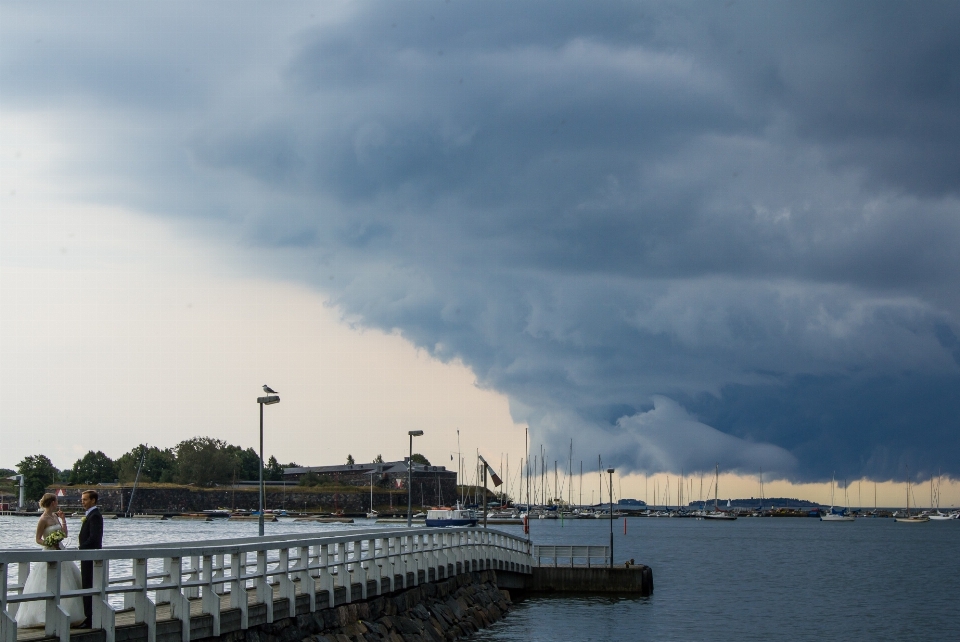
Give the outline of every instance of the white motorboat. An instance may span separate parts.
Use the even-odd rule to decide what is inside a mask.
[[[468,509],[462,509],[459,505],[455,508],[443,507],[428,510],[425,517],[426,526],[431,527],[460,526],[476,526],[478,522],[478,518],[474,510]]]

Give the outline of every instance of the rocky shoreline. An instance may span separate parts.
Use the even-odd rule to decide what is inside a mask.
[[[495,570],[461,574],[446,580],[428,583],[389,595],[326,609],[220,636],[222,642],[421,642],[437,642],[461,639],[491,625],[505,616],[513,606],[508,592],[497,587]]]

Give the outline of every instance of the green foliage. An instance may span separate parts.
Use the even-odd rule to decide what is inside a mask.
[[[0,468],[0,481],[10,481],[5,479],[8,477],[16,474],[16,471],[4,468]]]
[[[352,465],[356,462],[355,461],[353,457],[352,454],[348,454],[346,464],[348,465]]]
[[[270,481],[282,481],[283,477],[283,468],[274,456],[270,456],[264,471],[264,479]]]
[[[227,448],[234,458],[236,462],[236,469],[235,480],[259,480],[260,458],[256,451],[252,448],[242,449],[237,446],[228,446]]]
[[[113,461],[101,451],[94,452],[92,450],[74,463],[70,478],[73,483],[85,485],[114,482],[117,478],[117,470]]]
[[[321,484],[321,480],[317,473],[309,472],[300,476],[299,485],[302,486],[313,487]]]
[[[380,464],[385,463],[381,454],[379,454],[374,458],[373,463]]]
[[[26,456],[17,466],[17,471],[24,475],[25,491],[28,500],[40,500],[47,486],[56,482],[59,471],[45,455]]]
[[[177,462],[176,481],[183,484],[192,484],[200,486],[208,486],[231,483],[235,477],[240,463],[235,447],[231,448],[227,443],[221,440],[207,437],[197,437],[180,442],[175,448]],[[258,471],[254,478],[259,478]]]
[[[173,482],[176,470],[176,460],[175,453],[170,449],[160,449],[156,447],[148,447],[144,444],[141,444],[119,458],[116,462],[118,477],[123,483],[129,483],[135,480],[142,456],[146,453],[141,473],[140,482],[157,482],[168,483]]]
[[[411,458],[412,462],[416,464],[420,464],[426,466],[432,465],[426,457],[419,453],[414,453]]]

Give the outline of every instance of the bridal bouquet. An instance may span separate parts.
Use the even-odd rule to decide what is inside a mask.
[[[51,533],[42,539],[43,545],[48,548],[59,549],[61,548],[61,543],[66,537],[62,530],[58,530]]]

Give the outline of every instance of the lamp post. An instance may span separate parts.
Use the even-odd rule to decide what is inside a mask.
[[[609,518],[610,528],[610,568],[613,569],[614,559],[613,546],[614,542],[613,535],[613,517],[612,484],[612,475],[614,472],[614,468],[608,468],[607,471],[609,475],[609,489],[610,493],[609,497],[610,505],[610,514]]]
[[[268,396],[258,397],[257,401],[260,407],[260,442],[259,457],[260,461],[259,474],[259,525],[258,532],[260,537],[264,536],[264,509],[265,497],[263,471],[264,466],[263,453],[263,406],[279,403],[281,398],[277,395],[266,395]]]
[[[408,431],[409,439],[408,477],[408,503],[407,526],[412,527],[412,472],[413,468],[412,453],[412,441],[414,436],[421,436],[425,433],[421,430]]]

